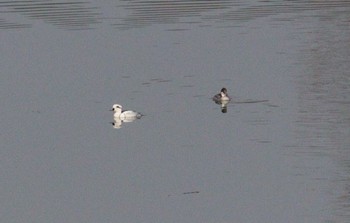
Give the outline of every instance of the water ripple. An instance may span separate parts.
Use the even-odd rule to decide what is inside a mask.
[[[48,1],[36,0],[20,0],[8,1],[0,1],[0,29],[5,29],[28,28],[32,27],[33,20],[40,20],[59,28],[69,30],[96,28],[97,24],[104,22],[119,29],[124,29],[137,28],[160,24],[176,24],[176,26],[167,27],[167,30],[174,31],[181,31],[193,28],[192,24],[196,24],[199,27],[230,25],[236,25],[248,21],[260,18],[265,18],[271,16],[300,13],[305,11],[320,10],[327,10],[333,8],[338,8],[346,12],[350,11],[350,2],[342,0],[328,1],[256,1],[246,2],[248,1],[210,0],[189,1],[181,0],[128,0],[94,3],[83,0],[70,2],[61,0]],[[24,22],[23,23],[23,17],[30,20]],[[290,20],[283,17],[281,21]]]
[[[0,2],[0,9],[2,14],[7,13],[18,14],[23,15],[31,19],[42,20],[47,23],[57,26],[57,27],[71,30],[74,29],[90,29],[91,25],[101,22],[96,17],[100,14],[95,10],[98,8],[94,7],[88,6],[89,3],[85,2],[51,2],[35,0],[33,1],[6,1]],[[4,29],[15,28],[26,28],[31,26],[18,24],[6,23],[0,21],[0,28]]]
[[[155,24],[167,24],[171,23],[184,24],[192,24],[194,23],[204,25],[216,25],[225,22],[233,22],[231,21],[244,22],[259,18],[272,16],[289,13],[297,13],[310,10],[322,10],[332,8],[341,8],[350,7],[350,2],[341,0],[335,1],[284,1],[280,3],[267,1],[258,3],[256,1],[253,5],[249,5],[244,1],[239,1],[235,2],[229,1],[185,1],[181,0],[169,1],[162,0],[158,1],[153,0],[151,1],[130,1],[124,0],[125,4],[120,6],[131,12],[128,16],[119,19],[120,23],[114,24],[118,28],[123,29],[143,27]],[[184,27],[171,30],[186,30]],[[192,18],[188,22],[186,18]]]
[[[0,19],[0,29],[12,29],[25,28],[29,28],[33,26],[29,24],[24,24],[12,22],[8,22],[8,21],[4,19]]]
[[[259,18],[261,18],[283,14],[292,13],[296,13],[313,10],[319,10],[342,7],[350,7],[350,2],[339,0],[341,1],[328,1],[330,2],[322,1],[315,1],[311,2],[309,1],[283,1],[283,3],[278,3],[257,5],[235,9],[215,15],[209,16],[204,17],[204,19],[218,21],[247,21]]]
[[[127,4],[119,6],[131,12],[130,15],[124,18],[120,19],[120,23],[114,25],[117,27],[125,29],[129,28],[142,27],[153,24],[181,23],[180,19],[186,17],[190,17],[192,18],[200,16],[203,13],[215,10],[221,10],[229,8],[236,4],[231,1],[204,0],[200,1],[186,1],[182,0],[168,1],[163,0],[159,1],[150,1],[125,1]],[[192,20],[191,19],[190,23],[199,23],[199,22]]]

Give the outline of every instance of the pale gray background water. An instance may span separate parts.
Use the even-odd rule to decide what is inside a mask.
[[[0,222],[26,223],[67,222],[149,222],[200,223],[207,222],[270,223],[291,222],[328,223],[349,222],[350,214],[350,136],[350,72],[350,1],[79,1],[55,1],[0,1],[0,47],[1,51],[0,100],[0,183]],[[143,113],[144,117],[131,123],[124,123],[119,130],[112,127],[113,115],[109,110],[114,102]],[[225,115],[211,99],[225,85],[233,99]],[[261,103],[240,103],[252,100],[269,100]]]

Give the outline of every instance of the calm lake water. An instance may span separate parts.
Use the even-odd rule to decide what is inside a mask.
[[[334,223],[350,222],[350,207],[350,1],[127,1],[28,1],[0,1],[0,47],[1,51],[0,100],[0,181],[0,222],[25,223],[67,222],[96,223],[118,222],[229,223],[279,223],[283,222]],[[143,114],[142,118],[133,122],[116,122],[110,109],[115,102]],[[210,99],[225,86],[232,100],[224,110]]]

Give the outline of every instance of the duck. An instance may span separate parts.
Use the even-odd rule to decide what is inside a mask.
[[[221,89],[220,93],[216,94],[213,98],[213,102],[214,101],[217,103],[225,103],[225,101],[227,105],[227,101],[228,102],[232,99],[228,96],[227,91],[227,90],[225,87]]]
[[[141,113],[130,110],[122,110],[122,105],[118,104],[114,104],[112,107],[111,111],[114,111],[114,116],[115,118],[119,118],[120,120],[125,121],[130,119],[133,120],[141,118],[143,115]]]

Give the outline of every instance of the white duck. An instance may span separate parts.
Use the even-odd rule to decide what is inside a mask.
[[[132,121],[136,119],[138,119],[142,117],[142,114],[131,110],[125,110],[127,111],[122,110],[122,106],[119,104],[114,104],[111,110],[112,111],[114,111],[114,117],[117,118],[118,118],[123,121]]]

